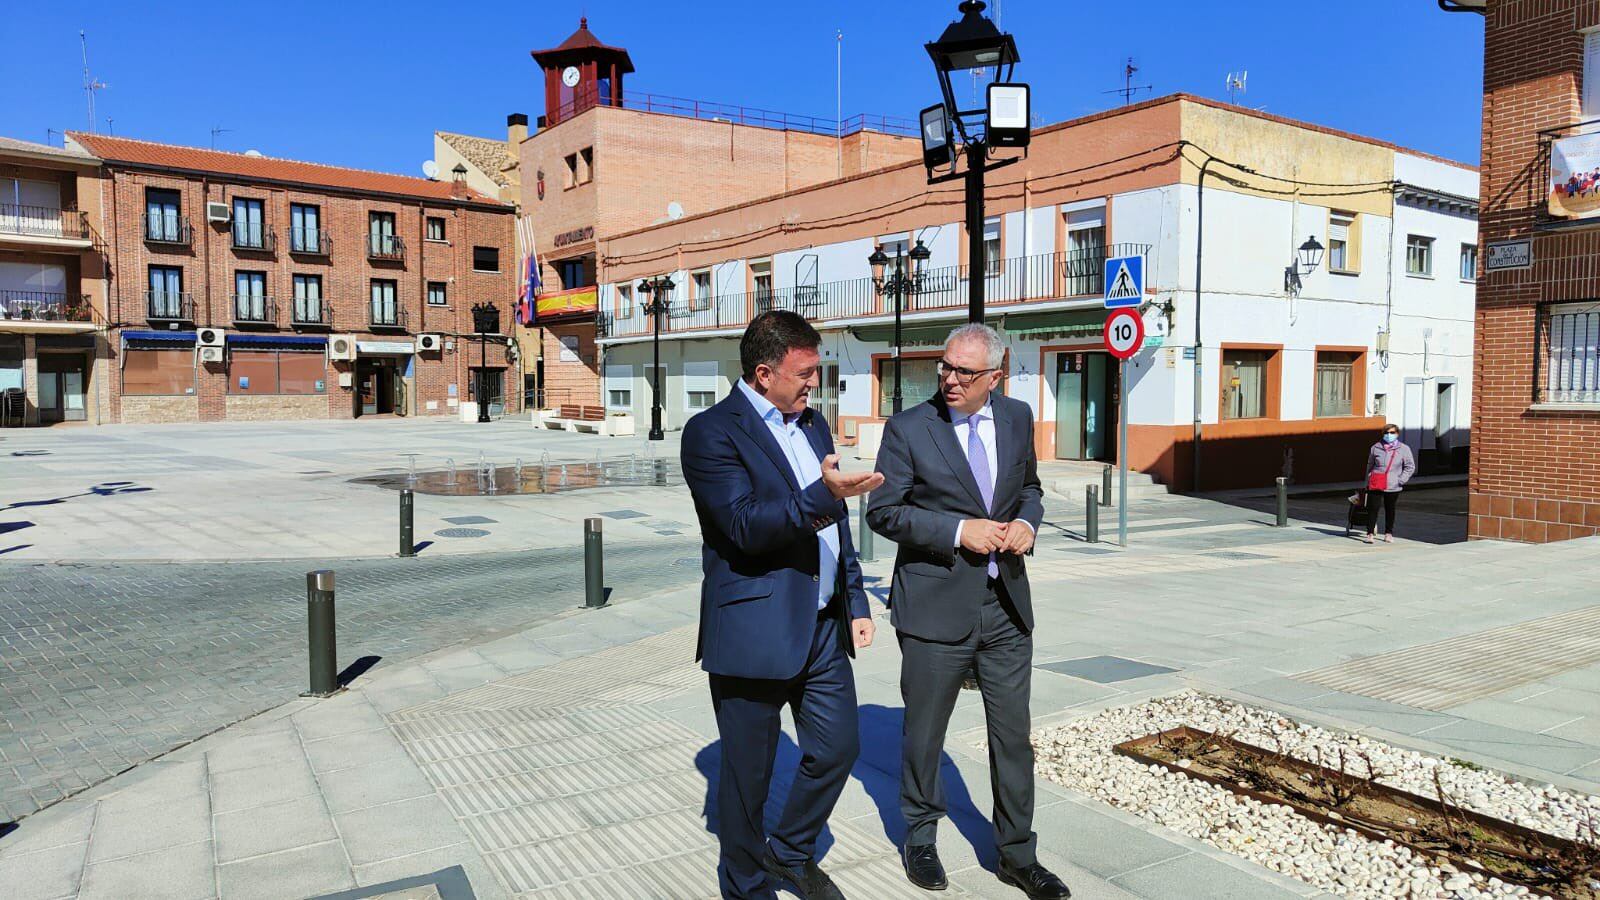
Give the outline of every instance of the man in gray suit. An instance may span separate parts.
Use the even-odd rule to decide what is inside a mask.
[[[947,812],[939,767],[948,723],[965,675],[974,672],[985,704],[1000,880],[1023,890],[1032,900],[1061,900],[1070,896],[1067,885],[1037,862],[1029,702],[1034,617],[1023,556],[1031,552],[1043,512],[1029,406],[996,390],[1003,377],[1004,346],[995,330],[971,323],[952,331],[939,364],[940,394],[889,419],[876,462],[885,484],[872,492],[867,513],[868,526],[899,545],[890,595],[891,617],[902,651],[901,691],[905,707],[900,802],[908,831],[902,857],[909,880],[927,890],[943,890],[948,883],[935,846],[936,824]]]

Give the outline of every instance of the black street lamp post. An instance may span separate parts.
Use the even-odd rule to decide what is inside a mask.
[[[997,147],[1027,147],[1031,135],[1028,85],[1010,82],[1010,76],[1019,58],[1013,36],[1002,32],[984,14],[985,0],[963,0],[958,7],[963,17],[946,28],[939,40],[925,45],[934,64],[940,83],[943,102],[922,111],[921,120],[925,164],[931,184],[962,177],[965,183],[965,214],[969,251],[968,294],[970,322],[983,322],[987,263],[984,239],[984,196],[986,172],[1020,161],[1018,157],[990,160],[990,151]],[[951,81],[952,73],[992,68],[994,79],[987,87],[987,102],[983,108],[962,110],[957,103]],[[959,134],[968,166],[965,173],[955,173],[954,164],[958,153],[955,143]],[[953,171],[936,177],[933,169],[950,164]]]
[[[479,303],[472,307],[474,326],[480,341],[480,368],[477,381],[478,423],[489,423],[488,371],[486,359],[486,341],[489,334],[498,332],[499,316],[497,308],[491,304]]]
[[[652,441],[665,440],[661,417],[661,393],[660,336],[663,318],[670,310],[671,303],[670,294],[675,285],[670,276],[664,275],[651,279],[641,280],[636,287],[638,292],[652,299],[640,303],[641,310],[653,319],[653,367],[651,381],[652,396],[651,423],[648,439]]]
[[[902,312],[905,300],[923,292],[924,266],[932,254],[919,239],[914,248],[907,254],[897,249],[895,256],[889,257],[879,245],[867,260],[872,267],[874,288],[879,296],[890,295],[894,302],[892,413],[897,414],[902,411],[902,379],[901,375],[902,341]],[[892,262],[892,273],[885,273]]]

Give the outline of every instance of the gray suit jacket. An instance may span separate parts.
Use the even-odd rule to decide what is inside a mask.
[[[886,482],[869,496],[867,526],[899,545],[890,595],[891,622],[898,631],[927,640],[953,643],[965,639],[978,624],[982,600],[987,588],[987,557],[955,546],[954,538],[958,522],[965,519],[1024,520],[1037,532],[1042,519],[1042,492],[1033,445],[1032,413],[1027,404],[996,393],[991,396],[996,428],[997,475],[992,509],[984,510],[978,488],[942,397],[936,396],[889,419],[875,466]],[[998,556],[999,573],[1024,631],[1031,632],[1034,621],[1024,559],[1012,553]]]

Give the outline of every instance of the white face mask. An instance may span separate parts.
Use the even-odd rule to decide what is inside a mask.
[[[1395,443],[1398,439],[1398,435],[1387,433],[1382,436],[1382,441],[1386,444],[1390,444]]]

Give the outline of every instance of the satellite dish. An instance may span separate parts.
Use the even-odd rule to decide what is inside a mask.
[[[251,149],[246,151],[244,155],[252,157],[262,157],[263,155],[259,150]]]
[[[428,179],[432,180],[437,178],[439,172],[439,168],[436,162],[431,160],[425,160],[422,164],[422,170],[424,174]]]
[[[671,201],[667,207],[667,214],[670,220],[674,220],[681,219],[685,213],[683,206],[678,201]]]

